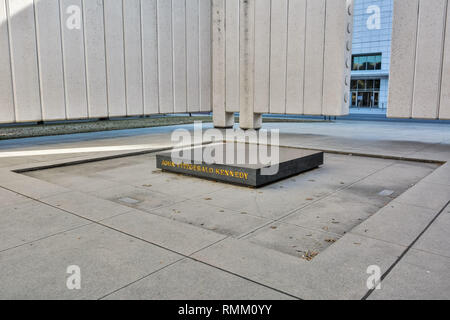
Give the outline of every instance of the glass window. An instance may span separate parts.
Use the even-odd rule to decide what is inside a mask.
[[[352,90],[356,90],[357,88],[357,81],[356,80],[352,80],[351,83],[351,88]]]
[[[358,89],[361,90],[365,90],[366,88],[366,81],[364,80],[358,80]]]
[[[375,90],[379,90],[380,88],[380,79],[376,79],[375,81],[374,79],[374,88]]]
[[[360,67],[359,62],[359,57],[353,57],[352,66],[352,70],[359,70]]]
[[[360,57],[360,61],[362,61],[360,70],[368,70],[368,57],[366,56],[362,57]]]
[[[375,69],[377,70],[381,70],[382,62],[382,57],[381,55],[377,55],[375,58]]]
[[[375,70],[381,70],[382,62],[382,55],[380,52],[380,54],[358,55],[354,55],[352,58],[352,70],[356,71]]]
[[[367,57],[368,59],[367,70],[375,70],[375,56],[371,56]]]

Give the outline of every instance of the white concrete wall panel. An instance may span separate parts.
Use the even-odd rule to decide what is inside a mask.
[[[213,41],[212,50],[212,57],[213,61],[212,68],[212,101],[214,113],[214,117],[217,119],[222,118],[219,114],[225,113],[226,103],[226,42],[225,19],[225,0],[212,0],[212,43]]]
[[[199,15],[199,0],[186,0],[186,33],[187,75],[187,109],[191,112],[196,112],[200,111],[200,51],[199,22],[200,22]]]
[[[289,4],[288,33],[287,68],[286,99],[286,114],[303,114],[303,101],[304,79],[305,46],[306,16],[306,0],[290,0]]]
[[[259,126],[258,113],[328,115],[340,116],[349,113],[349,95],[351,64],[353,9],[353,0],[259,0],[254,2],[240,1],[239,9],[234,0],[226,1],[226,13],[224,17],[213,10],[213,14],[220,25],[213,25],[216,31],[212,38],[216,48],[213,54],[213,75],[216,80],[213,98],[218,103],[214,105],[214,110],[221,110],[219,106],[224,100],[227,106],[226,111],[239,111],[241,115],[245,114],[245,123],[240,125],[245,128],[253,123],[254,128]],[[239,71],[235,66],[236,54],[236,30],[239,24],[240,33]],[[222,42],[220,31],[226,27],[226,41]],[[239,90],[239,108],[229,107],[235,105]],[[240,76],[238,91],[235,79],[238,72]],[[242,35],[251,38],[250,42],[243,42]],[[236,9],[238,9],[241,17],[236,21]],[[222,81],[226,82],[224,99]],[[250,118],[250,108],[256,116]],[[244,21],[249,24],[242,27]]]
[[[390,74],[388,104],[388,117],[408,118],[412,116],[412,109],[414,85],[414,78],[417,36],[418,13],[419,5],[419,0],[394,0],[393,21]]]
[[[124,25],[125,59],[127,103],[127,116],[142,115],[144,111],[143,106],[143,88],[142,65],[141,17],[141,11],[140,0],[126,0],[124,3]]]
[[[448,54],[450,50],[447,39],[449,34],[448,15],[448,0],[395,0],[394,7],[392,44],[389,95],[388,117],[438,119],[449,119],[448,103],[450,79],[448,75],[450,71]]]
[[[159,114],[159,95],[158,62],[158,51],[157,6],[157,0],[145,0],[141,2],[142,39],[143,71],[143,83],[144,105],[144,114]]]
[[[211,8],[212,4],[211,0],[199,0],[199,24],[200,32],[199,30],[200,42],[200,93],[200,111],[212,111],[212,41],[212,36],[211,34],[212,30],[211,26],[212,12]]]
[[[270,112],[273,113],[283,114],[286,110],[286,83],[287,61],[287,56],[288,22],[288,14],[289,0],[278,0],[276,1],[272,1],[271,16],[271,52],[270,75]]]
[[[323,79],[323,71],[325,28],[325,18],[326,0],[307,0],[307,7],[306,32],[305,59],[305,72],[304,95],[304,113],[311,115],[322,115]]]
[[[212,111],[212,77],[211,0],[0,0],[0,122],[4,123],[148,115],[162,113]]]
[[[40,87],[43,118],[50,120],[62,120],[66,119],[63,64],[62,49],[59,1],[49,0],[40,0],[35,1],[37,37],[40,77]]]
[[[269,113],[270,109],[270,34],[271,26],[269,22],[271,14],[271,0],[257,0],[255,4],[255,81],[255,89],[254,106],[255,112],[264,113]]]
[[[85,50],[84,45],[84,31],[82,10],[82,4],[80,0],[60,0],[62,34],[63,54],[65,85],[66,107],[66,114],[68,119],[79,119],[88,118],[88,114],[86,78]]]
[[[441,93],[440,104],[440,108],[439,119],[450,119],[450,6],[447,4],[447,10],[446,27],[444,47],[444,57],[442,75]]]
[[[240,98],[239,75],[240,34],[239,30],[240,24],[240,0],[226,0],[225,2],[226,10],[225,8],[226,16],[226,110],[230,112],[239,112]]]
[[[351,34],[348,30],[352,28],[352,20],[353,0],[327,0],[326,5],[325,39],[324,56],[323,100],[322,111],[323,115],[336,116],[349,113],[350,80],[351,60]]]
[[[240,77],[239,81],[240,85],[240,127],[244,129],[255,129],[254,96],[254,78],[255,72],[254,68],[255,50],[254,28],[255,24],[255,0],[243,0],[240,5],[242,10],[240,12],[240,33],[239,37],[240,41],[240,50],[239,59]]]
[[[215,126],[224,128],[233,125],[233,114],[226,111],[226,7],[225,0],[212,0],[212,70],[212,94],[213,116]]]
[[[16,121],[33,121],[40,120],[42,116],[41,109],[38,62],[36,38],[35,15],[33,0],[8,0],[9,16],[9,26],[12,69],[14,88],[14,96],[16,111]]]
[[[124,43],[122,0],[104,0],[105,39],[106,51],[106,59],[107,81],[109,116],[114,117],[126,115],[126,100],[125,77]]]
[[[186,0],[172,0],[173,41],[174,48],[174,112],[187,112],[187,75],[186,71],[187,67],[186,52]]]
[[[173,77],[173,58],[172,23],[172,4],[171,0],[158,0],[158,43],[159,87],[160,109],[160,113],[172,113],[174,110]]]
[[[103,0],[84,0],[84,7],[85,40],[86,60],[86,69],[87,85],[88,105],[89,115],[91,118],[104,117],[108,117],[107,79],[106,74],[105,41],[104,18],[104,13]]]
[[[14,100],[13,98],[12,79],[10,57],[10,53],[8,29],[8,24],[6,4],[5,0],[0,0],[0,123],[9,123],[15,121]]]
[[[417,38],[416,64],[412,114],[413,118],[425,118],[434,119],[438,118],[439,108],[441,75],[442,69],[443,49],[443,45],[447,0],[420,0],[418,33]]]

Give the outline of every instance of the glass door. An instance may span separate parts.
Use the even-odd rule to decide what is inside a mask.
[[[380,79],[373,79],[363,80],[352,80],[351,85],[351,89],[352,99],[351,103],[352,107],[363,108],[379,108]]]

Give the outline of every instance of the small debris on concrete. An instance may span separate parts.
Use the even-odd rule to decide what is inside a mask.
[[[308,261],[310,261],[315,258],[318,254],[318,252],[314,251],[309,251],[309,250],[301,257],[304,259]]]
[[[129,204],[137,204],[141,202],[140,200],[139,202],[139,200],[128,197],[122,197],[124,198],[119,198],[118,201]]]
[[[394,194],[396,192],[392,190],[384,190],[380,192],[379,195],[382,196],[390,196]]]

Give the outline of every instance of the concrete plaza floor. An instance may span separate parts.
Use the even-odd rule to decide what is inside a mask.
[[[265,128],[281,128],[281,145],[326,150],[325,165],[320,168],[257,190],[233,186],[156,171],[154,150],[171,147],[170,133],[177,128],[192,130],[192,126],[141,129],[0,141],[0,299],[333,299],[447,299],[450,295],[450,235],[450,166],[450,126],[446,124],[338,121],[333,123],[286,123],[264,124]],[[378,266],[383,276],[380,290],[370,291],[367,286],[368,266]],[[66,285],[70,264],[81,268],[81,290],[69,290]]]

